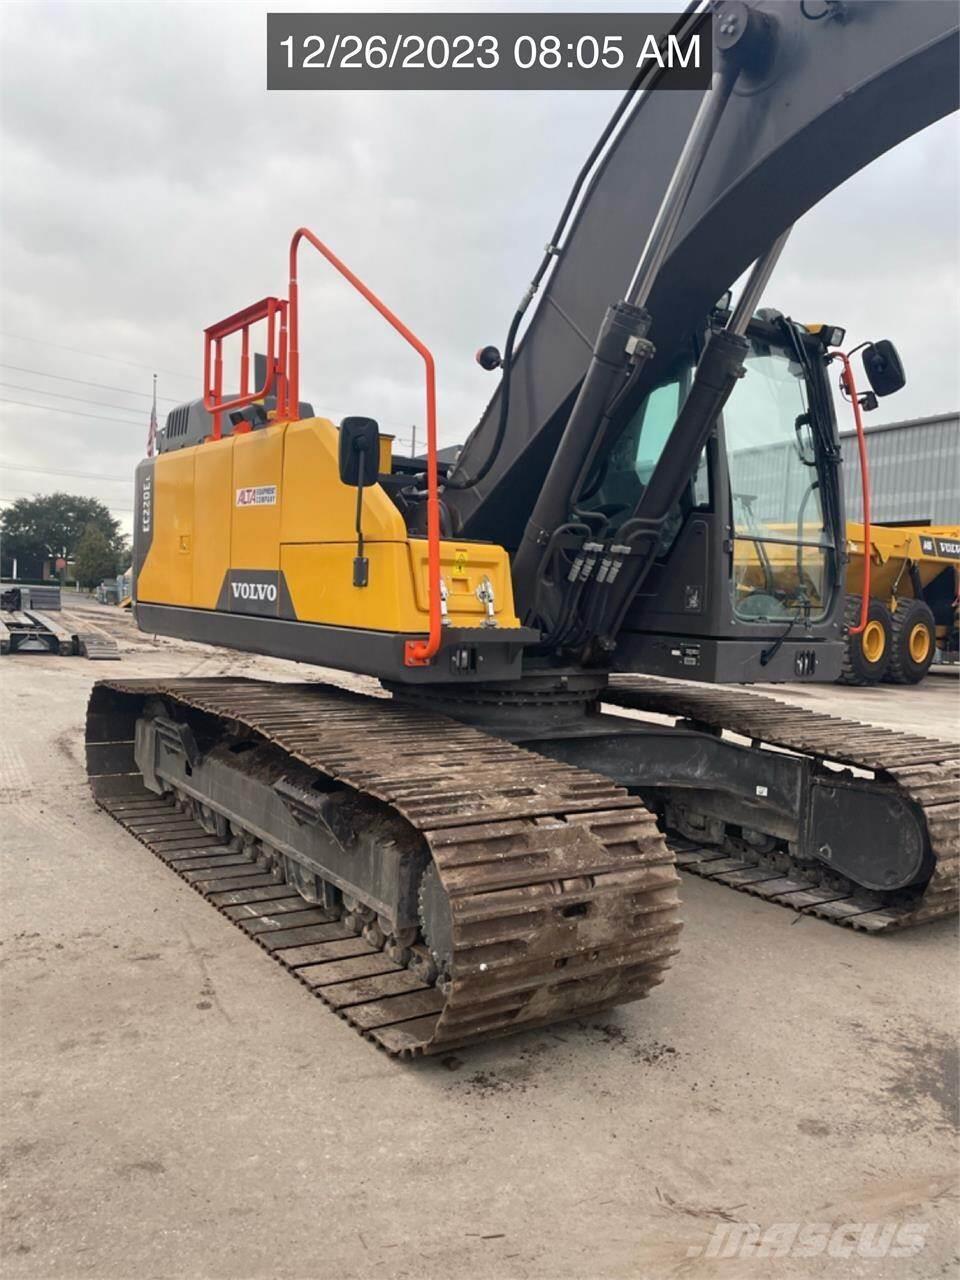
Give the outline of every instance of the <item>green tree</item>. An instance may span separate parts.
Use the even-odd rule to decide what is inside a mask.
[[[104,504],[96,499],[56,491],[49,495],[18,499],[5,509],[0,517],[4,556],[28,556],[73,558],[86,528],[91,525],[102,534],[111,550],[119,547],[122,537],[118,523]]]
[[[116,554],[119,573],[130,567],[132,556],[132,541],[127,535],[120,535],[114,546]]]
[[[84,530],[77,544],[74,555],[76,580],[81,587],[92,588],[96,586],[105,578],[115,576],[117,572],[117,555],[109,540],[97,525],[89,524]]]

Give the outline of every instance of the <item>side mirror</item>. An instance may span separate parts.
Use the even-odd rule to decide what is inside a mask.
[[[359,488],[375,483],[379,468],[379,427],[377,421],[364,417],[355,416],[343,418],[340,426],[339,453],[338,457],[340,479],[343,484]]]
[[[902,363],[895,347],[889,340],[882,340],[865,347],[862,358],[864,370],[874,393],[880,398],[901,390],[905,384],[905,375]]]

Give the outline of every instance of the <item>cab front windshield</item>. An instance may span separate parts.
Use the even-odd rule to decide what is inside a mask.
[[[834,548],[824,522],[820,480],[803,367],[787,350],[753,341],[745,361],[746,375],[739,380],[724,409],[723,424],[729,472],[733,550],[732,594],[735,611],[739,617],[756,621],[822,617],[830,600],[833,576]]]

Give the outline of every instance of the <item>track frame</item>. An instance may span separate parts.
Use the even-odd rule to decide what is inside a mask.
[[[901,890],[883,892],[838,873],[837,859],[802,860],[788,846],[761,852],[705,823],[698,834],[668,801],[665,816],[681,868],[731,887],[836,923],[871,932],[889,932],[957,914],[960,899],[960,746],[922,735],[909,734],[813,711],[756,692],[634,675],[616,675],[602,695],[605,704],[691,723],[714,735],[732,733],[748,741],[756,764],[787,752],[806,763],[825,791],[857,788],[881,801],[887,815],[908,811],[922,826],[927,862],[916,883]],[[879,847],[874,833],[850,823],[851,841],[859,866],[882,863],[876,852],[902,832],[884,827]],[[862,781],[835,772],[845,767],[874,775]]]

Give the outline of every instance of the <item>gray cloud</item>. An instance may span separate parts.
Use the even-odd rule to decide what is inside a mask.
[[[293,228],[307,224],[366,279],[437,353],[443,442],[465,437],[494,385],[471,359],[479,344],[499,342],[579,165],[613,106],[610,94],[272,93],[264,91],[265,4],[7,4],[4,10],[2,80],[2,240],[4,363],[145,392],[157,367],[162,395],[177,399],[199,394],[202,326],[257,298],[285,291],[286,247]],[[909,387],[875,416],[897,419],[955,407],[958,401],[957,126],[950,119],[909,141],[829,197],[796,229],[766,299],[800,319],[845,323],[852,338],[892,336],[907,360]],[[324,414],[370,413],[402,434],[422,418],[422,385],[416,358],[320,261],[303,258],[303,391]],[[127,475],[142,451],[148,400],[6,371],[2,381],[46,390],[25,393],[0,386],[0,395],[135,420],[128,426],[3,404],[3,449],[8,464]],[[66,487],[130,506],[126,483],[16,472],[5,472],[0,494]],[[109,409],[53,398],[51,391],[98,399]],[[73,354],[65,346],[103,354],[107,360]]]

